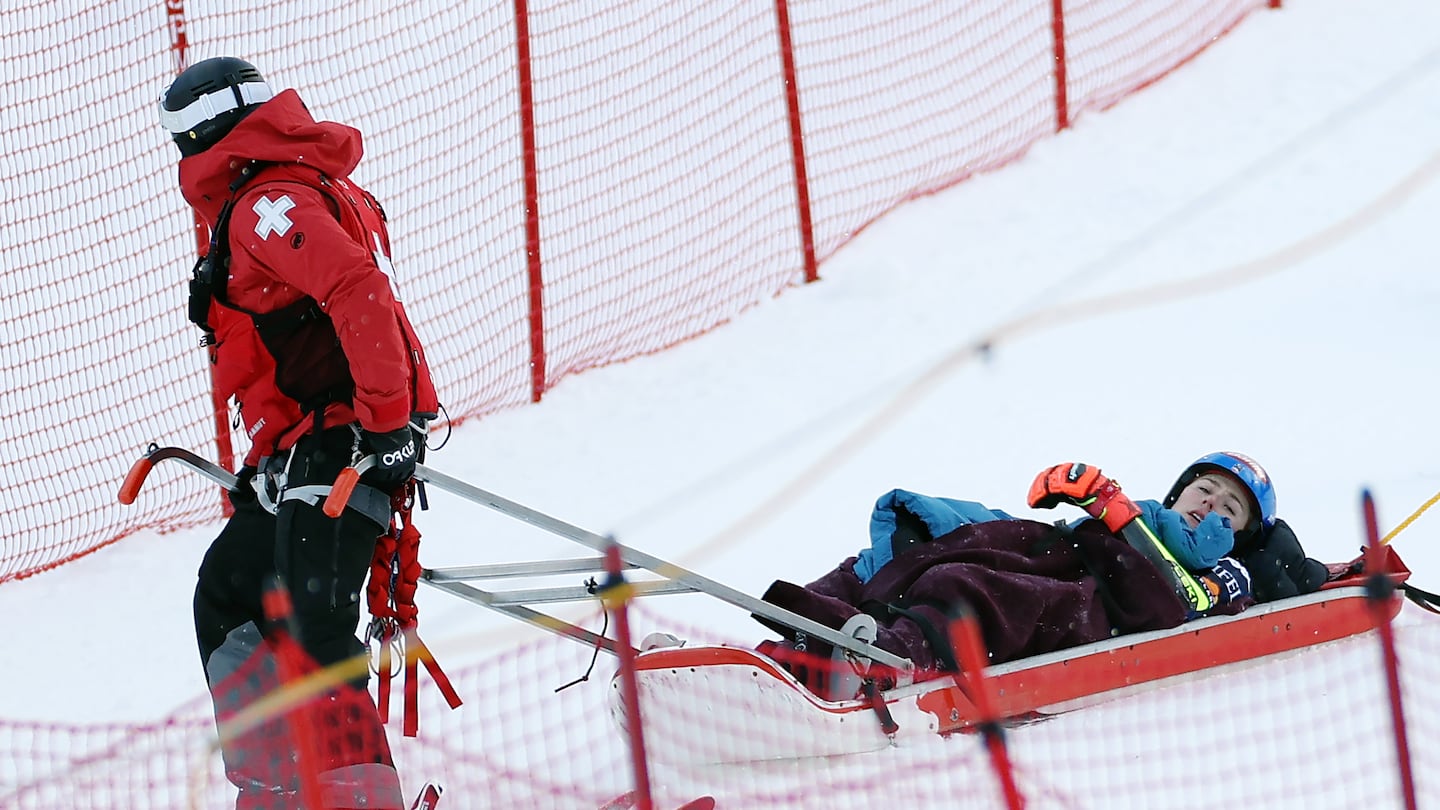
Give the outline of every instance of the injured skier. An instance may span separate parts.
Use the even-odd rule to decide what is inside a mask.
[[[825,625],[869,638],[880,648],[911,660],[917,681],[939,676],[955,667],[946,634],[949,617],[962,605],[976,617],[993,664],[1131,633],[1172,627],[1199,616],[1238,613],[1256,602],[1318,590],[1328,575],[1323,563],[1306,558],[1292,530],[1275,516],[1275,493],[1265,470],[1243,454],[1224,452],[1205,455],[1185,469],[1163,501],[1132,500],[1096,467],[1075,463],[1060,464],[1038,474],[1026,500],[1034,508],[1051,508],[1063,502],[1079,506],[1091,516],[1068,524],[1020,519],[978,503],[894,490],[879,498],[871,517],[871,545],[806,587],[776,580],[761,598]],[[844,700],[854,694],[830,694],[825,677],[831,646],[758,615],[757,620],[784,636],[782,641],[764,641],[759,648],[823,696]]]

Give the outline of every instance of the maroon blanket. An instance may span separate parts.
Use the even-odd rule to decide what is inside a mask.
[[[1119,634],[1173,627],[1185,621],[1186,608],[1156,570],[1141,554],[1108,533],[1098,521],[1088,521],[1066,534],[1049,524],[1022,519],[970,524],[932,541],[911,548],[881,568],[869,582],[862,584],[853,571],[854,557],[804,588],[777,580],[761,598],[838,630],[850,616],[863,611],[875,616],[880,624],[876,646],[912,660],[921,679],[934,672],[940,663],[920,623],[927,621],[943,635],[954,606],[964,604],[977,615],[992,664],[1100,640]],[[789,639],[795,631],[755,617]],[[895,604],[912,613],[909,617],[888,609]]]

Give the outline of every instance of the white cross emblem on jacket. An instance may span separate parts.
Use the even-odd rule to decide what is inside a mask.
[[[273,202],[268,197],[263,197],[254,204],[253,210],[260,217],[255,227],[255,232],[262,240],[267,239],[269,234],[273,232],[283,237],[294,224],[285,213],[296,206],[293,201],[286,193]]]

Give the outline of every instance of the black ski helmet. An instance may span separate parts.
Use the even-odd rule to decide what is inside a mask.
[[[244,60],[233,57],[215,57],[198,62],[184,70],[159,98],[159,121],[171,135],[184,157],[199,154],[221,140],[238,122],[273,95],[271,88],[255,66]]]

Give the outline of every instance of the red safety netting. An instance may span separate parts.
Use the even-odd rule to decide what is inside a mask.
[[[1372,631],[1298,652],[1199,673],[1034,721],[1007,725],[1003,737],[1018,791],[1030,808],[1187,807],[1199,797],[1270,807],[1402,807],[1391,713],[1377,635]],[[441,808],[596,808],[635,789],[634,770],[613,681],[617,660],[581,643],[543,634],[477,662],[445,667],[465,704],[453,712],[428,680],[420,686],[421,733],[403,738],[393,715],[388,737],[408,800],[426,780],[445,787]],[[690,678],[684,695],[642,709],[649,777],[656,807],[670,810],[700,796],[714,797],[718,808],[1005,808],[999,780],[981,734],[930,734],[933,715],[895,712],[898,745],[884,745],[875,713],[859,710],[847,721],[881,742],[855,754],[778,759],[774,752],[813,749],[826,742],[813,729],[753,710],[745,701],[755,693],[720,678]],[[226,779],[207,700],[201,699],[159,721],[141,724],[67,724],[0,720],[0,807],[9,810],[232,807],[236,790]],[[1440,761],[1425,740],[1440,732],[1440,694],[1427,686],[1440,677],[1440,619],[1408,606],[1394,628],[1418,795],[1432,795]],[[725,638],[677,621],[643,598],[631,606],[632,631],[638,636],[661,630],[694,645],[723,643],[748,648],[773,635],[757,624],[753,636]],[[598,632],[605,625],[597,611],[577,622]]]
[[[1186,0],[1162,4],[993,0],[964,3],[790,3],[762,0],[724,4],[613,2],[591,9],[545,0],[507,4],[254,3],[239,9],[175,0],[142,8],[111,0],[57,14],[48,4],[32,1],[0,11],[6,37],[0,140],[6,226],[0,233],[7,344],[0,451],[8,459],[0,492],[0,582],[44,570],[146,527],[170,529],[216,518],[221,500],[199,479],[168,473],[155,477],[141,510],[117,506],[114,492],[129,463],[151,442],[183,446],[224,462],[238,445],[212,407],[203,352],[184,314],[184,285],[197,248],[192,218],[175,186],[176,154],[155,121],[155,100],[184,59],[239,53],[259,64],[275,86],[298,88],[317,116],[353,124],[365,134],[367,155],[355,177],[382,200],[391,216],[401,291],[424,339],[452,422],[532,401],[568,374],[665,348],[710,329],[803,280],[860,230],[896,205],[1011,160],[1085,109],[1111,104],[1189,59],[1267,0]]]

